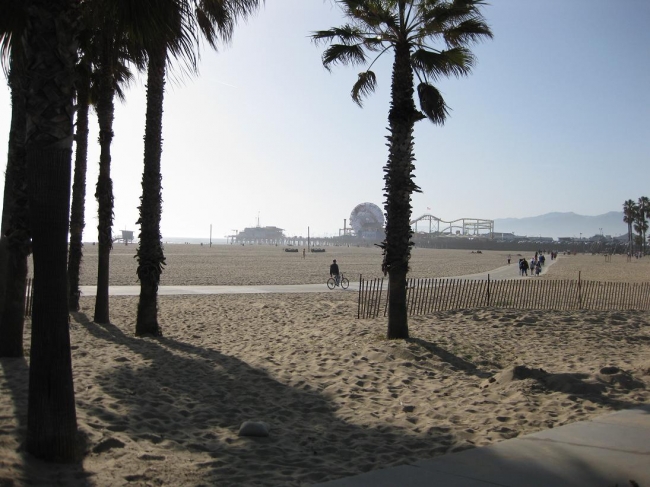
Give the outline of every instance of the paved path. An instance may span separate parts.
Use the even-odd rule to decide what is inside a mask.
[[[631,479],[641,487],[650,487],[650,405],[643,405],[636,408],[609,414],[587,421],[575,423],[483,447],[445,455],[426,460],[415,460],[406,465],[373,471],[363,474],[316,485],[312,487],[429,487],[433,486],[456,487],[632,487]]]
[[[325,283],[318,284],[276,285],[234,286],[159,286],[158,296],[167,295],[237,294],[287,293],[309,293],[332,292],[343,292],[344,290],[337,288],[333,291],[329,290]],[[489,274],[491,280],[518,279],[532,278],[520,276],[517,263],[513,263],[493,270],[488,273],[484,273],[452,277],[447,279],[486,280]],[[109,286],[109,295],[136,296],[140,295],[140,285],[134,286]],[[80,286],[82,296],[96,296],[96,286]],[[359,292],[359,282],[351,282],[347,292]],[[543,269],[542,274],[546,273],[550,265],[556,262],[549,259]]]

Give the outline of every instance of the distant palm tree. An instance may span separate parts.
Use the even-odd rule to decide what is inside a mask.
[[[649,226],[648,224],[648,220],[650,216],[650,198],[643,196],[638,199],[638,224],[642,234],[642,239],[643,255],[646,255],[646,234]]]
[[[27,12],[23,3],[0,0],[0,50],[3,68],[8,79],[11,92],[12,116],[9,136],[7,168],[5,174],[4,200],[0,246],[0,357],[23,357],[23,337],[26,281],[27,275],[27,258],[31,251],[31,238],[29,230],[28,205],[26,189],[25,159],[26,108],[25,103],[25,65],[23,44],[21,40],[26,26]]]
[[[28,19],[23,40],[25,44],[27,79],[26,113],[27,117],[25,144],[27,192],[29,203],[29,213],[33,244],[34,292],[30,357],[26,447],[29,453],[45,461],[72,462],[77,457],[76,440],[77,428],[71,357],[67,302],[67,278],[66,271],[73,132],[74,67],[77,55],[76,35],[78,27],[77,0],[30,0],[29,4]]]
[[[633,253],[633,243],[632,230],[636,215],[637,211],[637,206],[634,200],[629,199],[623,203],[623,220],[628,226],[628,251],[630,255]]]
[[[162,207],[162,178],[161,169],[162,139],[162,120],[165,79],[169,55],[184,58],[193,67],[195,60],[191,42],[197,40],[199,32],[213,48],[219,39],[230,40],[237,19],[249,17],[259,6],[261,0],[179,0],[177,11],[168,17],[178,19],[176,35],[156,37],[156,43],[147,45],[148,62],[147,81],[147,102],[143,177],[139,224],[140,228],[139,243],[137,251],[138,265],[137,271],[141,288],[137,312],[136,335],[158,335],[162,333],[157,318],[157,295],[160,278],[165,261],[160,230]]]
[[[409,338],[406,296],[406,279],[412,244],[410,221],[412,211],[411,194],[420,190],[414,181],[413,131],[415,122],[427,118],[435,124],[443,125],[448,114],[448,108],[441,94],[431,83],[444,76],[461,76],[469,74],[474,63],[474,58],[467,45],[485,38],[492,38],[492,33],[478,8],[485,3],[480,0],[339,0],[339,4],[350,23],[338,28],[315,32],[312,37],[317,42],[322,41],[330,44],[321,58],[326,69],[337,64],[367,65],[369,53],[375,56],[367,70],[360,73],[351,93],[353,100],[361,106],[363,98],[374,91],[377,83],[376,76],[370,69],[379,56],[389,51],[393,53],[391,104],[389,114],[388,161],[384,168],[386,225],[386,238],[381,245],[384,251],[383,272],[389,276],[389,295],[388,338]],[[414,102],[414,73],[419,81],[417,88],[421,110],[416,109]],[[439,42],[442,47],[434,47],[433,42]]]

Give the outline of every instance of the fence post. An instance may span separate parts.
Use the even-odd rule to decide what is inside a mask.
[[[359,283],[359,288],[358,307],[358,314],[357,318],[360,319],[361,313],[361,301],[362,297],[363,281],[362,274],[360,274]]]
[[[490,276],[488,273],[487,280],[487,307],[490,307]]]
[[[387,313],[387,309],[389,304],[390,290],[390,276],[387,283],[387,294],[384,312],[384,317],[386,317]],[[383,278],[382,280],[382,287],[383,285]]]
[[[582,304],[581,285],[581,271],[579,271],[578,280],[578,299],[579,309],[582,309]]]

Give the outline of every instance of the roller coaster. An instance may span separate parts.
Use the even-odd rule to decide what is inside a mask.
[[[462,218],[451,221],[446,221],[430,214],[425,214],[409,222],[413,229],[414,233],[418,233],[418,222],[428,222],[428,232],[424,232],[420,231],[419,233],[426,233],[442,235],[482,236],[492,237],[494,230],[494,220],[467,218]],[[441,223],[443,224],[441,231]]]

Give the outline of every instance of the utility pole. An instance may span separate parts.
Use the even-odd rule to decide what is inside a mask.
[[[210,224],[210,235],[209,246],[211,249],[212,243],[212,224]]]

